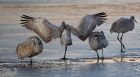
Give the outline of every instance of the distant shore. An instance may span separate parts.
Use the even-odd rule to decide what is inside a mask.
[[[47,18],[50,21],[56,24],[60,24],[63,21],[69,22],[70,24],[74,24],[74,25],[78,23],[83,16],[89,14],[94,14],[98,12],[103,12],[103,11],[107,13],[108,17],[108,22],[112,22],[113,21],[122,16],[129,16],[134,15],[139,16],[140,14],[140,7],[139,3],[130,3],[118,4],[114,3],[108,4],[110,3],[104,4],[105,3],[93,4],[88,4],[82,3],[84,4],[70,3],[48,3],[50,4],[42,3],[0,3],[0,24],[19,24],[20,22],[20,16],[24,14],[26,14],[32,16],[38,17],[38,16]],[[116,19],[113,19],[114,16]]]

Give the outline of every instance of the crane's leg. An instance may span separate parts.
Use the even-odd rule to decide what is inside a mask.
[[[122,35],[120,39],[120,40],[122,44],[122,46],[125,51],[122,50],[122,52],[125,52],[126,50],[124,45],[122,41],[123,36],[123,32]]]
[[[117,38],[120,42],[119,36],[119,32]]]
[[[63,60],[66,60],[66,56],[67,46],[65,46],[65,51],[64,55]]]
[[[102,47],[102,55],[101,59],[104,60],[103,49]]]
[[[32,58],[30,56],[30,64],[32,67]]]
[[[121,52],[122,50],[122,43],[119,36],[120,33],[119,32],[117,38],[118,40],[121,44]]]
[[[121,49],[121,63],[123,61],[124,57],[123,56],[123,52],[127,51],[126,50],[124,44],[122,43],[123,33],[122,34],[122,35],[120,39],[122,44]]]
[[[117,40],[121,43],[120,39],[119,36],[120,33],[118,33]],[[122,45],[123,44],[121,44],[121,45]]]
[[[123,57],[122,54],[124,45],[123,45],[122,41],[123,33],[120,39],[119,36],[119,32],[117,38],[118,40],[121,44],[121,63],[123,61]]]
[[[120,39],[119,36],[119,32],[117,38],[118,40],[121,44],[121,52],[125,52],[122,50],[126,48],[125,47],[123,43],[122,42],[123,33]],[[122,49],[122,47],[123,47],[123,48]]]
[[[99,55],[96,49],[97,59],[97,64],[99,61]]]

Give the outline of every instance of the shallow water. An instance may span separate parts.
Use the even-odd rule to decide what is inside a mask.
[[[9,77],[7,76],[14,77],[94,77],[92,76],[97,77],[139,77],[140,75],[140,63],[127,63],[123,62],[121,63],[113,63],[109,64],[105,63],[89,64],[75,64],[65,63],[61,65],[51,65],[47,67],[41,68],[37,67],[39,68],[33,67],[16,67],[10,66],[2,67],[2,69],[0,71],[1,76],[4,77]]]
[[[1,31],[0,29],[2,35],[0,37],[0,58],[3,59],[7,58],[12,59],[17,59],[16,54],[16,48],[17,44],[23,41],[27,38],[31,36],[37,35],[31,31],[27,30],[19,25],[1,25],[0,27]],[[85,41],[84,42],[78,39],[77,37],[73,36],[72,35],[73,41],[73,45],[68,47],[67,56],[69,58],[75,59],[76,58],[91,58],[96,57],[96,53],[92,50],[90,50],[88,43],[88,39]],[[43,53],[33,58],[40,60],[43,60],[58,59],[62,57],[63,57],[64,49],[64,47],[60,45],[60,40],[59,38],[55,40],[54,40],[48,44],[44,43],[44,48]],[[133,32],[131,32],[127,33],[124,37],[124,43],[126,46],[127,51],[124,55],[127,57],[139,57],[140,55],[140,49],[139,47],[140,37],[135,38],[138,34],[135,29]],[[117,41],[116,36],[118,35],[114,34],[109,34],[111,33],[107,32],[107,29],[106,28],[105,33],[109,42],[109,46],[108,47],[104,49],[104,53],[105,57],[119,57],[120,55],[120,43]],[[100,56],[101,54],[100,50],[99,50]],[[102,29],[101,27],[97,29]],[[130,35],[132,36],[129,36]]]
[[[83,61],[83,59],[92,58],[96,58],[96,54],[92,49],[91,51],[88,44],[88,40],[84,41],[84,42],[80,40],[76,37],[72,36],[73,41],[73,45],[68,47],[67,56],[70,60],[65,62],[59,59],[63,57],[64,51],[64,47],[60,45],[60,40],[56,39],[49,43],[48,44],[44,43],[44,48],[43,52],[39,55],[34,57],[34,61],[36,65],[35,67],[23,66],[29,63],[28,62],[24,62],[22,67],[22,63],[18,64],[19,62],[16,55],[16,48],[17,44],[23,41],[27,38],[36,34],[22,27],[19,27],[22,25],[18,25],[19,17],[23,14],[35,15],[40,16],[47,16],[50,21],[55,24],[59,25],[61,21],[65,20],[66,22],[74,25],[75,26],[82,16],[86,14],[92,14],[96,12],[105,11],[109,14],[108,21],[104,24],[96,29],[96,31],[99,30],[99,31],[103,30],[109,42],[109,46],[108,47],[104,49],[104,56],[107,58],[119,57],[120,55],[120,44],[117,40],[116,38],[117,34],[110,34],[109,30],[111,26],[111,23],[116,19],[122,16],[123,16],[127,17],[131,15],[135,15],[138,22],[136,25],[134,30],[125,34],[123,40],[123,41],[126,46],[127,53],[123,53],[125,57],[140,57],[140,28],[139,23],[140,19],[139,5],[129,6],[127,5],[129,4],[123,5],[95,5],[95,7],[92,5],[61,5],[48,5],[32,4],[25,7],[23,3],[22,5],[18,4],[18,6],[11,4],[9,6],[2,4],[4,5],[0,5],[0,11],[1,9],[0,16],[1,14],[0,21],[0,73],[0,77],[54,77],[106,77],[139,77],[140,75],[140,63],[134,61],[134,62],[102,63],[87,63],[87,61]],[[44,61],[49,62],[51,63],[47,64],[37,64]],[[134,9],[131,10],[126,8],[129,7]],[[71,60],[73,60],[76,62],[71,62]],[[34,8],[38,7],[38,9],[37,10]],[[117,10],[120,10],[119,13]],[[13,11],[10,10],[13,9]]]

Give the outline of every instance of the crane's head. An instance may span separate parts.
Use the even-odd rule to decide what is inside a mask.
[[[134,16],[131,16],[130,19],[131,20],[135,21],[137,24],[137,21],[136,21]]]
[[[60,26],[60,31],[61,35],[59,36],[62,36],[62,34],[65,30],[66,31],[70,33],[71,32],[70,29],[69,25],[67,24],[63,21],[61,27]]]
[[[63,21],[61,26],[65,29],[66,27],[65,21]]]
[[[61,27],[62,25],[62,28],[69,30],[70,30],[68,23],[67,25],[63,20]]]

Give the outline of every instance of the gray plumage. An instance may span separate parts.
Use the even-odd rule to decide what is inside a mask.
[[[132,17],[131,15],[130,19],[125,18],[121,18],[116,21],[112,24],[112,26],[110,30],[111,34],[112,32],[121,33],[125,33],[129,31],[132,31],[134,28],[134,21],[136,21],[133,15]]]
[[[108,46],[108,42],[105,36],[103,31],[99,32],[92,32],[89,37],[89,43],[91,50],[95,50],[97,54],[97,59],[98,57],[97,62],[99,60],[99,56],[97,51],[101,49],[102,49],[102,58],[104,58],[103,55],[103,48],[106,48]]]
[[[39,35],[44,42],[47,42],[45,43],[51,42],[52,39],[60,38],[61,35],[64,29],[63,25],[59,26],[56,26],[50,22],[45,18],[39,17],[31,17],[26,15],[22,15],[21,18],[22,18],[21,23],[22,24],[24,24],[22,26],[27,28],[28,29],[33,31],[38,35]]]
[[[75,27],[69,25],[70,29],[72,33],[73,34],[79,38],[80,40],[85,41],[93,30],[97,27],[95,26],[99,26],[105,22],[106,18],[105,17],[107,16],[106,13],[102,12],[100,13],[99,13],[91,15],[87,15],[82,18],[80,24],[77,28],[73,28]]]
[[[130,19],[125,18],[121,18],[114,22],[111,27],[110,32],[112,33],[113,32],[118,33],[117,40],[118,38],[118,40],[121,44],[121,62],[122,60],[122,53],[126,51],[125,48],[125,47],[122,41],[123,35],[125,33],[129,31],[132,31],[134,29],[135,23],[133,23],[138,21],[136,21],[134,16],[131,16]],[[122,33],[121,37],[120,38],[120,33]]]
[[[70,28],[67,26],[66,27],[67,23],[66,25],[64,21],[62,24],[63,26],[64,24],[64,32],[63,30],[62,34],[60,38],[60,41],[63,46],[65,46],[65,50],[64,57],[61,59],[65,60],[66,59],[66,55],[67,47],[68,46],[72,45],[72,41]]]
[[[42,42],[38,37],[34,36],[32,37],[30,37],[26,40],[21,43],[18,44],[17,47],[16,51],[17,53],[18,58],[22,60],[24,58],[30,58],[30,60],[32,63],[31,59],[32,57],[37,55],[41,53],[43,50],[43,43]]]

